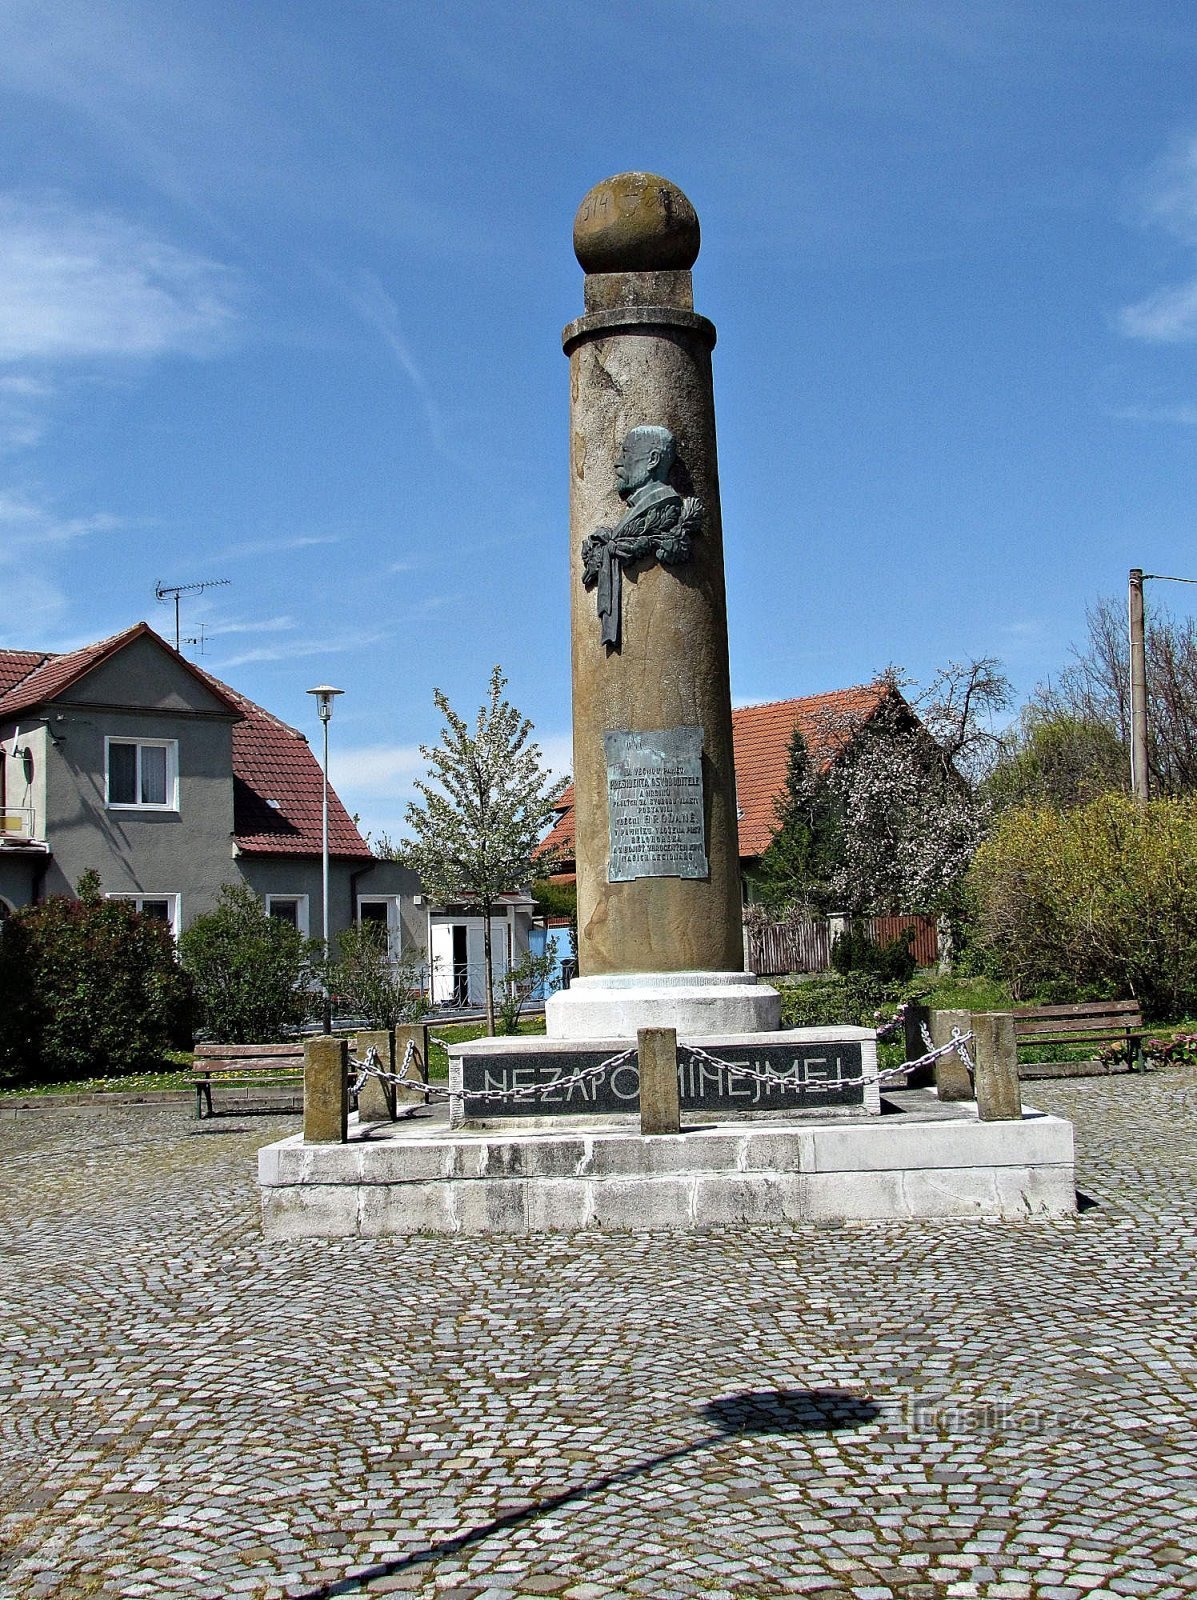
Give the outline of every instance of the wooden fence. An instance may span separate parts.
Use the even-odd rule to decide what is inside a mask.
[[[760,976],[778,976],[789,973],[830,971],[832,942],[841,923],[834,924],[828,919],[803,919],[787,924],[746,927],[747,968]],[[865,919],[866,929],[875,943],[882,944],[890,941],[909,928],[914,927],[913,953],[919,966],[933,966],[938,960],[937,918],[926,915],[896,915]]]

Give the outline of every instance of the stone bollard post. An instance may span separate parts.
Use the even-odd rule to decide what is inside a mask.
[[[968,1101],[975,1098],[969,1071],[955,1052],[949,1052],[935,1062],[935,1083],[938,1098],[942,1101]],[[972,1014],[962,1010],[933,1010],[930,1014],[930,1030],[934,1044],[939,1046],[950,1042],[954,1027],[963,1035],[971,1030]]]
[[[677,1032],[671,1028],[645,1028],[637,1032],[641,1129],[642,1135],[676,1134],[680,1132],[680,1101],[677,1058]]]
[[[358,1114],[360,1123],[377,1123],[395,1120],[395,1085],[372,1076],[366,1076],[358,1096]],[[357,1035],[357,1056],[359,1063],[364,1062],[371,1047],[376,1050],[381,1068],[390,1074],[396,1071],[396,1045],[394,1032],[388,1030],[360,1030]]]
[[[329,1035],[320,1035],[304,1041],[304,1115],[303,1130],[305,1143],[346,1143],[348,1116],[348,1040]]]
[[[428,1028],[426,1024],[398,1025],[394,1031],[396,1072],[400,1071],[407,1054],[409,1043],[414,1048],[407,1069],[407,1077],[422,1083],[428,1083]],[[397,1106],[427,1103],[427,1093],[418,1087],[395,1086],[395,1097]]]
[[[1021,1120],[1022,1113],[1014,1019],[1010,1013],[974,1013],[970,1019],[974,1040],[971,1047],[975,1063],[975,1089],[979,1120]]]
[[[903,1026],[905,1057],[907,1061],[915,1061],[926,1053],[926,1045],[922,1032],[922,1027],[929,1024],[930,1012],[926,1006],[915,1002],[909,1002],[905,1009]],[[931,1084],[934,1080],[934,1066],[926,1066],[907,1073],[907,1087],[919,1087]]]

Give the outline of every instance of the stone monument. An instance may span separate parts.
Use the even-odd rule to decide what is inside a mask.
[[[548,1033],[558,1039],[628,1037],[645,1026],[672,1026],[689,1036],[770,1031],[779,1025],[779,996],[744,970],[723,551],[711,365],[715,326],[694,311],[691,268],[700,250],[699,221],[686,195],[664,178],[633,171],[600,182],[584,198],[574,222],[574,251],[585,272],[584,315],[567,326],[562,339],[570,364],[570,524],[574,767],[580,979],[548,1003]]]
[[[778,1029],[779,996],[744,970],[722,542],[711,376],[714,327],[694,311],[690,269],[699,252],[699,221],[684,194],[660,177],[630,172],[598,184],[581,204],[573,235],[585,278],[585,314],[564,330],[571,382],[572,667],[581,979],[548,1002],[548,1036],[461,1041],[449,1049],[448,1120],[386,1125],[344,1118],[344,1045],[336,1065],[336,1118],[260,1151],[259,1178],[267,1237],[557,1231],[950,1216],[1017,1217],[1068,1215],[1076,1209],[1071,1125],[1020,1107],[1011,1029],[1003,1047],[1009,1072],[986,1110],[921,1089],[889,1093],[883,1118],[875,1033],[862,1027]],[[998,1017],[976,1034],[996,1059]]]

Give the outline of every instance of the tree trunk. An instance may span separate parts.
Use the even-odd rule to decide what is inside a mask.
[[[487,1037],[494,1037],[496,1032],[493,987],[493,972],[491,931],[491,902],[487,901],[483,905],[484,927],[484,979],[485,985]]]

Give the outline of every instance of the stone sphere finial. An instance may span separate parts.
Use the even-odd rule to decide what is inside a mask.
[[[640,272],[690,269],[700,250],[700,224],[690,200],[676,185],[657,175],[640,172],[624,172],[600,182],[586,194],[576,214],[573,231],[574,252],[586,273]]]

